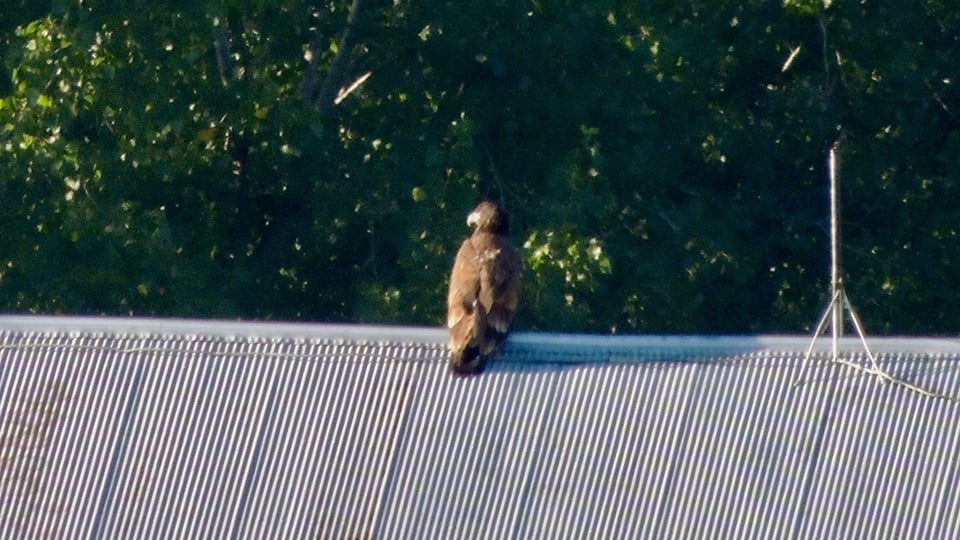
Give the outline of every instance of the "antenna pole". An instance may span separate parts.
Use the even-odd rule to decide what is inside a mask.
[[[867,344],[864,332],[853,307],[850,303],[843,286],[841,260],[840,217],[840,199],[838,165],[839,157],[839,139],[830,148],[828,156],[830,206],[831,266],[831,299],[816,326],[812,340],[807,350],[795,386],[802,384],[804,372],[812,354],[816,341],[824,330],[828,319],[831,324],[832,358],[833,362],[838,362],[840,357],[839,340],[844,330],[844,309],[848,311],[874,372],[882,374]]]
[[[843,311],[844,307],[838,295],[842,294],[841,259],[840,218],[840,198],[838,174],[838,153],[839,141],[835,141],[829,152],[828,162],[830,186],[831,213],[830,218],[831,246],[831,287],[832,309],[831,322],[833,349],[834,358],[837,354],[838,340],[843,334]]]

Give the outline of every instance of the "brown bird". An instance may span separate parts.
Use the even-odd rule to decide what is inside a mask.
[[[522,272],[519,254],[506,237],[508,225],[506,216],[496,204],[484,200],[468,215],[467,224],[475,228],[471,236],[464,240],[456,256],[451,275],[447,301],[448,309],[447,325],[450,331],[451,369],[455,374],[475,374],[482,370],[488,357],[494,353],[509,331],[519,302]]]

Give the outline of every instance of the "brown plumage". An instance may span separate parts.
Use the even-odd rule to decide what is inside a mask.
[[[519,254],[506,237],[508,228],[506,216],[495,203],[484,201],[469,214],[467,224],[475,227],[472,235],[463,242],[456,256],[451,275],[447,302],[448,306],[447,325],[450,331],[451,369],[456,374],[479,373],[483,368],[486,360],[506,337],[512,323],[519,301],[522,272]]]

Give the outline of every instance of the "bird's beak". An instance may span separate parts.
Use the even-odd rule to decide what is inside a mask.
[[[468,216],[466,222],[468,226],[474,226],[478,222],[480,218],[480,214],[477,212],[471,212]]]

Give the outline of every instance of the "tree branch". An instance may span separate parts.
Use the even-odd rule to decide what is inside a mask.
[[[222,82],[226,86],[233,80],[236,72],[230,49],[230,37],[225,20],[218,20],[214,22],[214,46],[219,74]]]
[[[318,52],[321,48],[322,37],[318,31],[311,44],[311,51],[310,66],[305,74],[302,89],[302,94],[305,99],[312,101],[319,111],[325,115],[330,114],[339,102],[338,96],[347,82],[353,49],[359,39],[359,22],[369,3],[369,0],[353,0],[347,19],[346,25],[338,43],[338,50],[327,74],[319,84],[317,89],[317,75],[319,71],[319,56]]]

